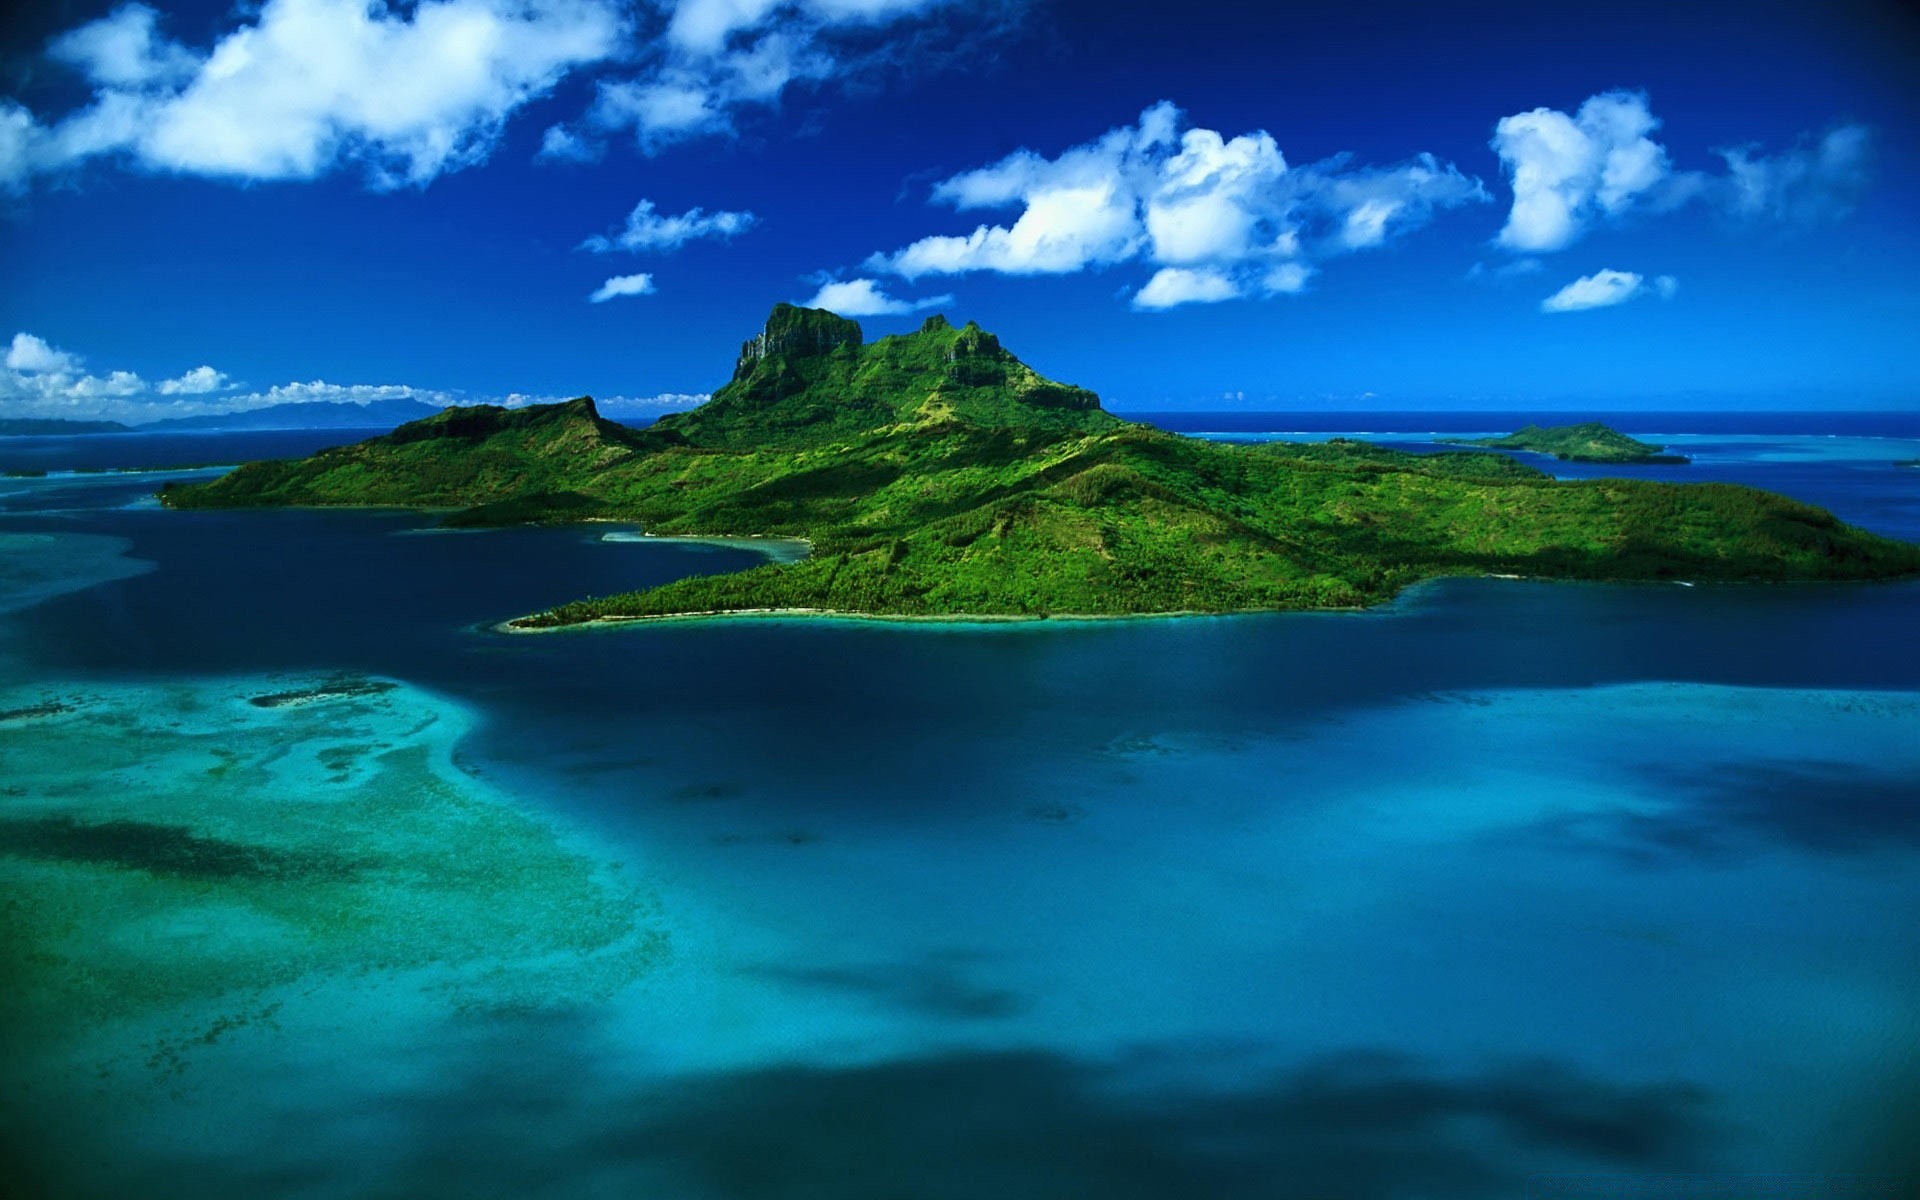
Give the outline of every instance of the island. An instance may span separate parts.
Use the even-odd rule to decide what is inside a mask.
[[[1533,423],[1507,436],[1481,439],[1441,438],[1444,444],[1467,445],[1502,450],[1516,450],[1549,455],[1561,461],[1602,464],[1647,465],[1683,465],[1691,461],[1687,456],[1664,453],[1664,447],[1634,439],[1602,423],[1589,422],[1570,426],[1543,427]]]
[[[622,595],[579,599],[508,623],[520,630],[639,618],[794,612],[944,619],[1129,615],[1355,608],[1386,600],[1414,582],[1449,575],[1507,575],[1578,580],[1866,580],[1920,575],[1920,547],[1860,531],[1815,507],[1747,487],[1638,480],[1559,481],[1508,456],[1468,450],[1413,455],[1360,442],[1227,444],[1181,436],[1110,415],[1092,392],[1043,378],[978,326],[931,317],[916,332],[865,342],[860,325],[829,312],[781,305],[741,351],[731,380],[703,406],[637,430],[601,418],[590,397],[537,407],[453,407],[375,438],[296,460],[254,462],[212,481],[168,484],[158,496],[172,510],[277,506],[393,506],[440,511],[450,527],[605,520],[637,523],[647,534],[804,539],[811,554],[731,574],[690,578]]]

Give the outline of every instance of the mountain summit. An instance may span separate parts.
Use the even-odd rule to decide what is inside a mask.
[[[860,325],[828,311],[780,304],[773,309],[762,332],[744,343],[733,377],[702,408],[661,418],[653,428],[678,434],[693,445],[720,448],[819,445],[894,426],[930,432],[957,425],[991,429],[1038,428],[1053,431],[1101,432],[1124,424],[1100,408],[1099,398],[1089,390],[1047,380],[1003,348],[996,337],[971,322],[957,330],[942,316],[930,317],[917,331],[866,343]]]

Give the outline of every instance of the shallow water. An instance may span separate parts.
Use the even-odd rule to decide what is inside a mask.
[[[515,907],[620,881],[631,925],[653,949],[624,984],[537,983],[581,952],[359,961],[340,948],[238,990],[219,972],[266,955],[259,896],[201,878],[172,979],[184,998],[76,1021],[68,1056],[34,1076],[32,1175],[79,1195],[1523,1196],[1534,1172],[1909,1172],[1920,1099],[1920,638],[1920,587],[1607,587],[1450,580],[1375,613],[1000,627],[901,627],[812,620],[700,623],[566,635],[500,636],[490,622],[563,599],[761,561],[750,549],[605,539],[605,528],[417,536],[417,518],[379,513],[169,513],[138,505],[150,481],[0,480],[0,534],[72,547],[74,591],[26,595],[0,625],[1,710],[91,696],[96,706],[52,717],[122,750],[116,788],[30,716],[0,726],[0,764],[33,762],[8,798],[13,870],[87,869],[127,886],[208,857],[204,842],[126,842],[18,821],[60,810],[238,836],[233,797],[323,794],[346,746],[424,737],[422,766],[456,811],[530,814],[563,853],[547,877],[494,879],[486,892]],[[1865,465],[1879,445],[1718,434],[1693,442],[1697,473],[1777,487],[1895,536],[1920,537],[1911,478]],[[189,910],[152,896],[87,928],[99,946],[128,945]],[[340,673],[401,684],[394,692],[261,710],[244,700],[320,686]],[[472,894],[456,888],[426,904],[446,929],[470,929]],[[212,779],[204,745],[228,746],[260,772]],[[225,723],[166,724],[184,696]]]

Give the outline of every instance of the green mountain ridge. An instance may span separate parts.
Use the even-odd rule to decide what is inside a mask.
[[[1093,393],[1043,378],[978,327],[931,318],[916,332],[866,343],[857,324],[830,313],[781,305],[743,349],[731,380],[704,406],[639,431],[602,419],[589,398],[513,410],[488,406],[449,409],[384,436],[294,461],[252,463],[216,480],[162,490],[169,508],[358,505],[448,509],[452,526],[609,519],[637,522],[651,534],[802,537],[814,546],[809,558],[564,605],[514,623],[538,628],[600,619],[774,610],[824,611],[898,617],[1024,617],[1356,607],[1386,599],[1412,582],[1441,575],[1493,573],[1580,579],[1861,580],[1920,574],[1920,548],[1853,529],[1822,510],[1747,487],[1626,480],[1558,481],[1507,456],[1470,450],[1420,456],[1360,443],[1229,445],[1183,437],[1106,414]]]
[[[662,417],[652,428],[681,435],[693,445],[741,449],[773,445],[803,447],[889,427],[911,427],[925,434],[956,423],[984,426],[1015,426],[1093,432],[1114,429],[1124,423],[1103,411],[1093,392],[1048,381],[1001,347],[997,339],[971,322],[957,330],[942,316],[930,317],[917,332],[864,344],[860,325],[832,313],[782,304],[775,307],[763,332],[744,344],[733,378],[698,409]]]

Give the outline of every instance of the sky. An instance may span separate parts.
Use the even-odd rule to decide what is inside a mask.
[[[691,405],[720,385],[774,302],[812,303],[860,320],[870,337],[912,330],[931,312],[981,323],[1042,374],[1095,389],[1114,410],[1915,408],[1920,388],[1920,20],[1902,3],[1157,4],[1062,0],[249,0],[241,5],[43,0],[0,21],[0,415],[146,420],[311,399],[518,403],[592,393],[617,416]]]

